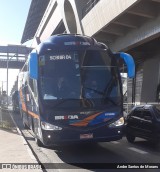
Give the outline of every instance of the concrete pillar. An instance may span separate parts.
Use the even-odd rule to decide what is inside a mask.
[[[141,102],[144,103],[155,103],[156,101],[156,95],[157,87],[160,81],[160,57],[159,57],[160,55],[156,56],[158,57],[151,58],[147,60],[144,62],[143,71],[143,80],[141,96]]]
[[[64,3],[62,7],[63,11],[63,19],[64,23],[67,33],[77,33],[82,34],[82,29],[80,24],[79,13],[81,12],[77,11],[76,1],[77,2],[79,1],[71,0],[64,0]]]

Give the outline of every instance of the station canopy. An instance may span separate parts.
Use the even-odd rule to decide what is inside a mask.
[[[34,36],[38,28],[40,22],[43,16],[48,5],[50,0],[32,0],[28,14],[28,15],[25,26],[22,37],[21,42],[22,44],[26,42],[27,41],[31,40]]]

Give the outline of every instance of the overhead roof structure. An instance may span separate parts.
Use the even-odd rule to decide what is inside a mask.
[[[21,43],[25,43],[26,41],[31,40],[34,36],[36,32],[40,22],[48,5],[50,0],[32,0],[29,11],[27,19],[23,33],[22,40],[21,38]]]
[[[131,32],[139,29],[146,23],[155,20],[160,14],[159,10],[160,8],[160,0],[140,0],[135,3],[135,4],[131,6],[118,16],[112,20],[108,23],[96,33],[94,35],[95,38],[102,42],[114,44],[114,43],[117,39],[124,38],[125,38],[127,34],[131,33]],[[133,48],[133,46],[136,46],[136,44],[132,45],[128,45],[133,41],[130,41],[128,38],[129,42],[123,47],[119,46],[120,47],[117,51],[121,50],[125,51]],[[144,43],[144,38],[142,36],[143,41],[141,42]],[[146,39],[149,41],[151,40]],[[119,41],[118,44],[120,45]],[[133,39],[132,36],[131,39]],[[113,46],[116,47],[116,45]]]
[[[110,44],[114,44],[115,40],[120,39],[124,37],[129,33],[140,28],[141,26],[150,21],[154,19],[155,20],[159,14],[160,0],[137,0],[137,2],[132,5],[128,8],[124,10],[121,14],[117,16],[108,23],[103,27],[96,32],[92,34],[85,33],[86,35],[93,36],[99,41]],[[23,43],[33,38],[36,32],[44,14],[49,4],[50,0],[32,0],[26,23],[21,41],[21,43]],[[83,14],[83,15],[82,19],[85,17],[85,19],[90,10],[91,11],[92,11],[91,7],[93,8],[93,12],[96,8],[94,7],[97,5],[100,0],[93,0],[95,1],[87,0],[83,10],[82,11],[84,14],[84,10],[85,11],[85,15]],[[117,49],[116,45],[114,45],[113,49],[119,50],[124,50],[126,51],[133,47],[128,44],[132,41],[130,41],[123,47],[119,47],[121,48]],[[58,27],[57,31],[55,28],[54,33],[59,34],[57,33],[62,33],[61,29]],[[90,15],[88,15],[88,20],[90,19]],[[67,3],[70,0],[66,0]],[[91,2],[92,4],[88,3]]]
[[[32,48],[26,47],[27,46],[17,45],[1,45],[0,48],[0,68],[7,68],[8,65],[8,68],[17,69],[21,69],[25,62],[29,53],[32,51]]]

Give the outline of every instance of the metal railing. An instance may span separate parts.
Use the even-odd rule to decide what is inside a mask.
[[[13,62],[25,62],[26,61],[25,57],[24,59],[19,59],[17,60],[15,59],[9,61]],[[5,59],[0,59],[0,61],[4,61],[7,62],[9,60]]]

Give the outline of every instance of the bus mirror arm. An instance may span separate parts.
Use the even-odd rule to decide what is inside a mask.
[[[115,53],[116,57],[118,58],[122,58],[126,64],[127,65],[128,77],[130,78],[134,78],[135,76],[135,64],[132,56],[128,54],[123,52],[118,52],[120,53]]]
[[[34,51],[32,51],[29,56],[29,74],[30,78],[34,79],[38,79],[38,60],[37,53]]]

